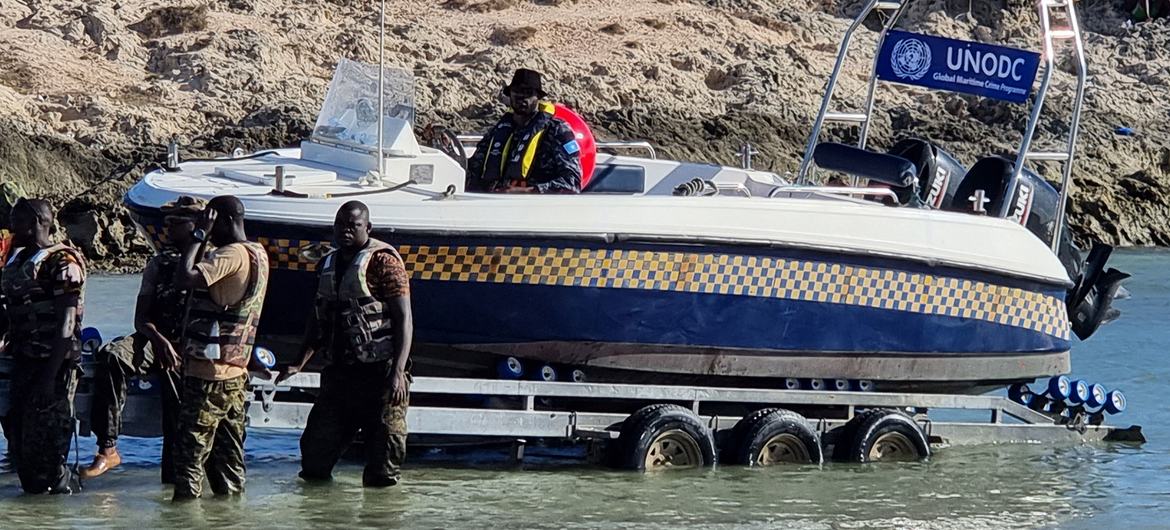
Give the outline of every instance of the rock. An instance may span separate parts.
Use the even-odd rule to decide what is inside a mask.
[[[493,44],[502,45],[509,45],[521,43],[529,40],[537,34],[537,28],[530,26],[525,26],[516,28],[498,28],[493,31],[489,39]]]
[[[102,259],[108,255],[105,245],[101,242],[102,226],[99,212],[92,210],[78,212],[63,212],[57,217],[65,231],[65,235],[73,245],[81,250],[88,259]]]
[[[623,35],[628,32],[625,27],[618,22],[614,22],[600,28],[599,31],[603,33],[614,35]]]
[[[10,181],[0,182],[0,226],[7,228],[9,224],[8,220],[13,207],[18,200],[27,196],[23,189],[18,183]]]
[[[206,29],[209,10],[207,6],[191,7],[172,6],[159,8],[150,12],[141,20],[128,27],[148,38],[156,38]]]

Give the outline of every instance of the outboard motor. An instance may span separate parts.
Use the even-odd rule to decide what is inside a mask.
[[[994,213],[1000,210],[1005,199],[1004,190],[1011,177],[1014,162],[999,156],[989,156],[981,159],[968,171],[959,184],[947,210],[980,214]],[[1026,168],[1021,173],[1011,197],[1007,218],[1024,226],[1046,243],[1050,243],[1054,230],[1059,193],[1046,181]]]
[[[898,141],[887,153],[907,159],[914,164],[918,172],[918,185],[919,195],[924,207],[932,209],[942,209],[951,203],[966,171],[965,167],[955,158],[938,146],[926,140],[915,138],[909,138]]]
[[[1071,233],[1066,222],[1061,231],[1061,240],[1057,246],[1057,255],[1075,285],[1066,295],[1066,304],[1074,332],[1082,341],[1092,335],[1101,325],[1117,318],[1121,312],[1110,306],[1122,283],[1129,275],[1115,269],[1105,269],[1112,247],[1096,243],[1083,263],[1081,253],[1072,240]],[[1056,224],[1065,221],[1056,219],[1060,195],[1053,186],[1033,172],[1024,167],[1010,200],[1007,218],[1024,226],[1046,244],[1050,244]],[[980,159],[965,175],[949,205],[948,210],[980,214],[999,211],[1003,204],[1005,188],[1010,179],[1014,163],[1002,157],[993,156]]]
[[[1076,283],[1065,299],[1073,331],[1082,341],[1090,337],[1101,325],[1112,321],[1120,316],[1120,310],[1110,307],[1124,280],[1128,279],[1130,275],[1113,268],[1106,269],[1105,266],[1113,250],[1113,246],[1095,243],[1077,276],[1072,276]]]

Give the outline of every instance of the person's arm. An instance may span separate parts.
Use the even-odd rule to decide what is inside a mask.
[[[413,326],[410,298],[408,293],[388,301],[392,330],[392,341],[395,353],[393,368],[390,378],[390,386],[393,404],[399,404],[405,401],[407,397],[406,376],[405,371],[408,363],[412,344]]]
[[[134,326],[136,331],[150,342],[154,354],[161,366],[168,371],[178,368],[181,360],[174,347],[151,320],[157,287],[158,267],[158,261],[152,259],[147,265],[143,272],[142,280],[136,302],[134,317]],[[135,348],[135,365],[140,364],[140,349]]]
[[[9,326],[9,322],[7,316],[8,301],[6,296],[0,291],[0,354],[4,354],[7,349],[8,344],[7,339],[7,334]]]
[[[34,392],[42,399],[48,399],[52,395],[57,377],[67,356],[75,346],[77,315],[84,283],[84,273],[80,264],[72,256],[62,258],[54,273],[54,294],[53,298],[55,329],[50,356],[41,368]]]
[[[192,238],[187,248],[183,249],[183,253],[180,263],[175,272],[173,281],[178,288],[185,290],[207,288],[212,282],[207,281],[204,275],[195,265],[202,259],[201,250],[207,248],[203,243]],[[210,208],[205,208],[197,224],[197,229],[202,231],[208,238],[218,213]]]
[[[407,398],[406,369],[409,359],[413,335],[413,325],[409,289],[409,276],[402,261],[389,252],[379,252],[373,259],[369,267],[368,282],[372,292],[388,309],[392,333],[391,339],[394,352],[394,359],[389,368],[388,380],[392,403],[397,404],[403,403]]]
[[[582,171],[580,163],[580,149],[573,132],[566,124],[559,122],[542,137],[539,147],[539,163],[543,173],[548,176],[549,180],[534,184],[533,187],[537,193],[580,193]]]
[[[491,146],[494,128],[486,133],[476,145],[475,150],[467,162],[465,186],[466,191],[484,191],[485,186],[481,178],[484,172],[484,164]]]
[[[320,341],[321,336],[316,307],[310,309],[308,317],[306,321],[305,333],[303,337],[301,350],[298,361],[294,364],[283,366],[274,382],[279,383],[296,374],[302,371],[322,345]],[[317,270],[321,270],[320,263]]]

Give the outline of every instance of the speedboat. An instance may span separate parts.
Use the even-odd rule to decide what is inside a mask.
[[[1084,338],[1117,313],[1109,306],[1124,274],[1104,268],[1110,249],[1100,245],[1083,261],[1064,220],[1084,78],[1083,55],[1073,5],[1041,0],[1041,13],[1065,9],[1073,25],[1065,31],[1045,22],[1045,46],[1068,36],[1080,65],[1072,132],[1063,151],[1039,152],[1029,146],[1053,69],[1052,56],[965,42],[976,71],[961,74],[990,83],[1005,76],[1032,97],[1033,112],[1017,159],[987,157],[967,168],[935,142],[906,138],[887,153],[866,149],[865,139],[877,81],[903,82],[948,76],[950,41],[892,30],[906,3],[870,0],[846,35],[799,171],[783,175],[751,169],[749,145],[741,167],[659,159],[645,142],[593,142],[582,154],[587,180],[580,195],[516,195],[467,192],[463,165],[475,139],[430,126],[422,145],[415,133],[412,77],[408,72],[343,60],[338,66],[311,137],[292,147],[212,159],[181,160],[173,144],[165,168],[148,173],[124,196],[133,219],[155,246],[162,243],[160,206],[180,196],[236,195],[245,204],[247,234],[268,249],[273,267],[258,340],[286,360],[296,356],[315,291],[317,261],[330,244],[332,222],[339,205],[356,198],[369,206],[375,237],[397,246],[410,273],[415,332],[414,372],[425,375],[483,377],[504,376],[777,388],[835,382],[842,387],[970,393],[1069,372],[1071,334]],[[864,113],[832,112],[833,91],[853,34],[870,12],[888,9]],[[834,120],[861,126],[860,141],[851,145],[820,140],[822,125]],[[1028,168],[1038,160],[1065,164],[1061,192]],[[1028,60],[1045,63],[1040,86],[1032,96],[1036,65],[1027,79]],[[591,138],[587,124],[576,118],[570,121],[579,139]],[[1019,87],[997,89],[1017,99]]]

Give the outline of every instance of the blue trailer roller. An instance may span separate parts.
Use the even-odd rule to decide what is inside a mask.
[[[1008,388],[1008,396],[1011,401],[1027,406],[1031,404],[1035,396],[1028,385],[1024,383],[1017,383]]]
[[[547,365],[541,365],[538,370],[534,371],[531,375],[533,380],[545,382],[552,382],[557,380],[557,372],[552,366],[545,364]]]
[[[275,368],[277,361],[275,354],[270,350],[263,347],[257,346],[253,348],[253,355],[256,361],[262,366],[270,370]]]
[[[802,388],[809,390],[818,390],[816,391],[824,390],[826,386],[824,379],[808,379],[803,381]]]
[[[850,388],[850,384],[849,380],[845,379],[835,379],[831,381],[833,386],[831,387],[837,391],[848,391]]]
[[[1089,384],[1085,381],[1079,379],[1072,382],[1071,391],[1068,400],[1070,404],[1076,405],[1084,403],[1089,398]]]
[[[853,380],[852,383],[852,389],[856,391],[869,392],[874,390],[874,383],[869,380]]]
[[[99,331],[93,327],[87,327],[82,330],[80,336],[82,353],[92,355],[102,346],[102,337]]]
[[[786,378],[784,381],[784,385],[785,389],[790,390],[797,390],[801,388],[801,384],[799,380],[795,378]]]
[[[1119,414],[1126,410],[1127,402],[1123,393],[1119,390],[1114,390],[1107,393],[1103,409],[1110,414]]]
[[[1097,384],[1093,384],[1089,386],[1089,395],[1085,402],[1086,405],[1092,408],[1098,408],[1103,406],[1107,400],[1107,390],[1103,385]]]
[[[1047,394],[1053,401],[1063,401],[1069,398],[1072,391],[1072,381],[1066,376],[1053,376],[1049,381],[1047,387]]]
[[[513,380],[522,378],[523,372],[523,366],[520,360],[514,357],[507,357],[500,360],[497,364],[497,375],[502,379]]]
[[[582,370],[578,369],[573,369],[570,373],[570,377],[572,382],[579,383],[583,383],[587,381],[586,375]]]

